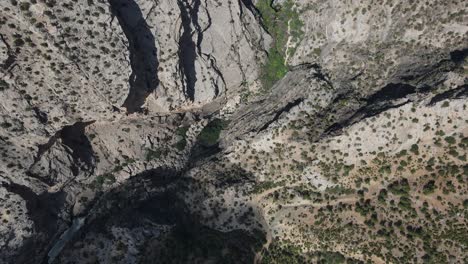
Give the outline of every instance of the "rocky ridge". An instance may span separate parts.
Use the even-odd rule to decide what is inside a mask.
[[[461,1],[388,1],[381,5],[370,1],[214,1],[188,0],[18,1],[0,3],[1,114],[0,145],[2,152],[0,167],[0,261],[6,263],[88,263],[149,263],[155,258],[179,263],[230,260],[235,263],[263,262],[272,263],[312,262],[327,259],[381,262],[462,261],[466,256],[466,245],[454,233],[466,232],[466,182],[467,112],[466,108],[468,55],[466,4]],[[274,81],[264,71],[281,67]]]

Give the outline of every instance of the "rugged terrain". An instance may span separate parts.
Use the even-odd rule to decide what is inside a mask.
[[[225,0],[3,0],[0,9],[0,263],[467,263],[468,172],[467,151],[468,143],[468,2],[452,0],[389,1],[353,0]]]

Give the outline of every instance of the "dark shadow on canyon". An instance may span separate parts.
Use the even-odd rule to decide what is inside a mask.
[[[109,0],[110,5],[113,18],[116,16],[124,33],[128,40],[130,57],[130,61],[132,72],[129,81],[130,89],[127,97],[123,104],[128,113],[141,112],[146,99],[159,85],[159,80],[157,74],[159,63],[157,56],[157,50],[155,44],[155,38],[143,15],[137,3],[133,0]]]
[[[107,237],[112,237],[112,227],[118,227],[132,229],[145,229],[145,243],[139,248],[140,264],[151,263],[253,263],[255,255],[261,248],[265,240],[264,234],[256,228],[252,233],[237,228],[229,232],[223,232],[209,227],[199,215],[194,215],[190,207],[194,205],[186,203],[183,197],[198,185],[193,179],[184,176],[182,172],[169,168],[155,168],[134,176],[120,186],[103,195],[93,209],[96,214],[87,220],[86,224],[62,252],[62,257],[69,258],[75,249],[73,245],[75,242],[84,241],[88,243],[99,243],[89,239],[88,233],[101,234]],[[240,168],[213,174],[213,178],[221,184],[218,188],[235,184],[243,184],[250,177]],[[169,227],[166,232],[155,231],[153,227],[163,225]],[[113,243],[120,243],[118,237]],[[218,207],[217,211],[224,210]]]

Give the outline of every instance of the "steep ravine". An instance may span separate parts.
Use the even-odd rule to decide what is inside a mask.
[[[149,94],[150,94],[157,88],[159,81],[157,72],[159,63],[157,56],[157,50],[155,46],[155,38],[143,15],[137,3],[133,0],[109,0],[112,14],[117,18],[121,27],[127,38],[130,56],[130,60],[132,72],[130,76],[129,83],[130,89],[128,95],[123,104],[128,113],[141,112],[141,108]]]
[[[217,237],[229,249],[223,248],[223,250],[245,250],[250,247],[238,247],[239,241],[249,241],[257,251],[264,240],[260,237],[254,237],[242,231],[234,231],[238,240],[232,240],[226,243],[226,237],[233,235],[220,233],[200,224],[199,219],[186,209],[191,204],[185,204],[180,198],[187,189],[190,179],[182,177],[189,169],[184,172],[180,172],[168,170],[152,169],[134,177],[123,185],[100,198],[98,202],[89,213],[83,229],[72,230],[78,234],[74,238],[70,237],[62,245],[64,250],[63,254],[56,251],[50,255],[62,258],[70,258],[75,250],[72,245],[91,234],[99,232],[110,232],[106,227],[110,223],[127,226],[144,225],[137,220],[130,220],[129,215],[141,215],[142,219],[151,219],[154,223],[166,225],[173,225],[177,228],[163,236],[166,242],[152,242],[148,248],[155,247],[156,252],[147,253],[154,257],[161,256],[171,256],[170,252],[160,250],[174,241],[182,247],[186,247],[179,236],[187,236],[194,241],[198,241],[204,235],[197,232],[206,229],[204,232],[215,232]],[[223,146],[229,145],[228,140],[233,139],[232,132],[239,139],[253,132],[260,133],[265,133],[271,125],[290,113],[294,109],[305,102],[308,87],[297,82],[294,89],[285,84],[289,82],[290,78],[298,78],[309,84],[312,80],[325,87],[335,87],[315,69],[299,67],[290,71],[285,80],[279,82],[274,88],[272,95],[246,106],[239,112],[243,114],[234,116],[231,124],[224,133]],[[345,128],[364,118],[375,115],[392,107],[400,107],[401,103],[410,100],[419,100],[414,94],[425,95],[429,90],[421,90],[409,84],[394,84],[390,83],[366,98],[361,98],[362,107],[357,104],[342,110],[348,113],[341,115],[341,119],[335,119],[341,125],[339,129]],[[224,155],[222,148],[217,150],[213,153],[201,152],[215,157],[202,162],[203,158],[199,156],[200,152],[192,152],[193,158],[190,164],[191,168],[207,163],[216,162],[217,157]],[[350,99],[356,95],[336,93],[326,112],[332,113],[341,109],[335,109],[340,101]],[[317,124],[317,131],[323,131],[316,136],[321,136],[334,133],[335,124],[328,128],[326,123]],[[276,96],[287,94],[292,101],[278,100]],[[249,179],[233,182],[225,182],[223,186],[229,186],[233,184],[241,184]],[[246,261],[251,262],[254,255],[252,251],[248,251]],[[317,123],[324,119],[321,112],[317,114]],[[244,134],[238,134],[238,126],[244,126]],[[192,230],[186,226],[199,226],[198,230]],[[426,87],[424,80],[420,80],[420,87]],[[463,87],[457,89],[457,94],[463,93]],[[252,124],[246,117],[256,118]],[[258,108],[265,112],[259,116]],[[151,203],[159,206],[147,208]],[[177,219],[186,219],[183,223]],[[118,219],[112,218],[118,215]],[[433,81],[432,77],[429,82]]]
[[[208,225],[206,219],[194,211],[193,204],[187,202],[184,197],[193,195],[193,191],[203,196],[209,186],[201,187],[197,190],[198,183],[186,175],[190,170],[202,165],[213,158],[206,159],[197,152],[197,156],[193,158],[183,172],[168,168],[151,169],[134,176],[123,184],[111,190],[98,199],[86,215],[75,219],[72,225],[55,243],[49,253],[47,263],[61,263],[65,260],[76,258],[75,254],[80,255],[79,245],[85,240],[95,244],[96,234],[103,234],[111,239],[114,235],[112,229],[122,227],[133,229],[144,227],[146,232],[154,235],[145,238],[145,244],[135,246],[140,255],[142,263],[151,263],[155,258],[164,262],[186,263],[193,257],[200,260],[214,258],[218,262],[221,255],[236,262],[251,263],[256,253],[264,243],[263,232],[256,228],[251,232],[241,229],[234,229],[229,232],[222,232]],[[227,187],[238,184],[243,184],[243,180],[234,182],[224,181],[220,179],[218,188]],[[119,240],[108,239],[104,242],[114,246]],[[211,250],[200,255],[199,250],[207,247]],[[95,253],[103,255],[109,254],[104,252],[100,253]],[[242,256],[240,261],[236,256]],[[127,241],[132,246],[132,241]]]
[[[51,187],[61,182],[65,179],[69,180],[74,177],[78,176],[79,173],[84,173],[93,174],[95,163],[96,162],[91,144],[85,133],[85,128],[95,121],[91,121],[89,122],[77,122],[71,125],[65,126],[49,138],[48,142],[39,146],[33,162],[30,166],[27,172],[30,176],[34,177],[42,181]],[[50,156],[54,156],[54,149],[59,147],[62,148],[66,151],[61,158],[70,157],[70,158],[67,162],[69,166],[70,175],[58,175],[65,173],[62,171],[55,171],[56,168],[53,167],[51,163],[45,160]]]
[[[187,97],[193,102],[195,98],[195,86],[197,79],[195,69],[195,62],[197,55],[197,46],[193,40],[192,31],[191,25],[193,21],[196,21],[196,16],[199,7],[200,1],[196,1],[197,5],[197,9],[191,7],[187,1],[183,0],[177,0],[177,4],[180,11],[182,24],[181,27],[182,32],[181,36],[179,40],[179,64],[180,70],[182,74],[185,78],[184,82],[184,91]],[[202,36],[198,35],[199,40],[201,42]]]
[[[300,42],[288,58],[294,66],[266,58],[269,34],[262,31],[266,18],[251,0],[226,1],[184,0],[169,1],[123,0],[93,1],[64,3],[52,1],[13,5],[14,1],[0,4],[7,15],[0,17],[2,63],[0,68],[10,88],[0,86],[1,116],[0,140],[4,163],[0,165],[0,232],[9,238],[0,239],[0,262],[33,264],[84,263],[263,263],[285,262],[311,263],[304,258],[323,251],[333,257],[357,257],[360,261],[391,260],[365,252],[372,246],[406,232],[416,243],[403,245],[401,250],[417,250],[408,257],[419,261],[440,242],[424,225],[442,226],[461,215],[441,209],[448,200],[450,209],[466,206],[463,194],[466,171],[466,100],[468,89],[466,73],[468,50],[452,44],[458,37],[444,39],[443,43],[419,43],[425,36],[411,42],[389,40],[394,35],[413,37],[413,27],[406,34],[394,30],[406,27],[407,20],[393,15],[384,26],[391,31],[383,31],[372,13],[379,14],[381,10],[358,10],[359,4],[331,0],[329,6],[319,1],[311,5],[304,1],[265,1],[278,12],[282,3],[291,4],[274,18],[289,20],[291,15],[301,16],[304,24],[297,24]],[[261,87],[262,72],[268,64],[287,69],[287,73],[269,88]],[[54,23],[61,23],[58,40],[70,51],[84,56],[78,60],[61,62],[60,44],[53,41]],[[354,16],[356,25],[364,32],[368,25],[373,32],[362,36],[349,27],[348,18]],[[66,63],[74,64],[87,74],[74,80],[73,70],[67,74]],[[332,19],[342,7],[358,11],[346,13],[341,23]],[[446,179],[451,183],[431,193],[424,190],[433,176],[432,187],[440,187]],[[112,97],[112,104],[95,102],[96,94]],[[432,210],[420,211],[429,217],[419,219],[419,203]],[[18,65],[14,80],[6,74],[13,65]],[[454,251],[446,255],[457,260],[463,255]],[[398,189],[401,177],[412,183]],[[90,19],[72,15],[81,9]],[[127,112],[111,106],[120,101]],[[44,21],[34,18],[44,8]],[[390,225],[382,212],[393,214]],[[391,230],[398,221],[402,222],[400,231]],[[391,12],[406,7],[402,1]],[[35,30],[17,32],[21,26]],[[383,39],[374,38],[374,34],[388,36]],[[385,256],[394,254],[384,247]],[[360,244],[360,236],[370,245]],[[440,227],[441,235],[450,234]],[[423,12],[420,6],[411,12]]]

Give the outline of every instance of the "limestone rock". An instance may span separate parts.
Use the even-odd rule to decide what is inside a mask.
[[[152,263],[156,259],[173,263],[269,263],[291,257],[297,263],[315,263],[327,258],[365,262],[463,262],[467,253],[459,234],[466,234],[466,188],[468,60],[466,4],[462,1],[393,1],[283,0],[279,1],[255,0],[222,1],[212,0],[92,0],[82,1],[30,0],[5,0],[0,3],[0,263]]]

